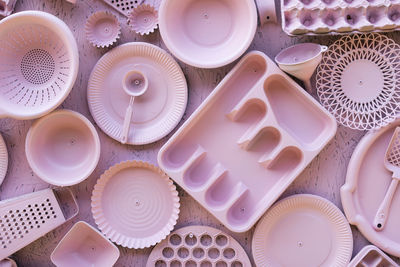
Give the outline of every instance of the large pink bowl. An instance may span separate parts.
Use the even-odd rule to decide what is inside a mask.
[[[231,63],[243,54],[247,49],[253,40],[257,26],[257,12],[255,4],[253,0],[169,0],[167,1],[162,1],[159,12],[159,16],[160,32],[164,42],[170,51],[180,60],[190,65],[201,68],[216,68]]]

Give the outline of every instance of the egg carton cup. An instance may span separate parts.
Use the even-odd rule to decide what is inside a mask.
[[[287,34],[295,36],[305,34],[309,35],[326,34],[341,34],[353,32],[390,31],[397,30],[400,26],[400,1],[378,0],[286,0],[282,0],[281,4],[282,28]]]
[[[248,255],[241,246],[234,238],[219,230],[211,227],[195,225],[178,229],[169,235],[167,239],[158,244],[152,251],[147,262],[146,267],[179,266],[192,266],[209,267],[213,266],[222,267],[226,266],[237,267],[247,267],[251,265]]]
[[[4,17],[9,15],[13,12],[14,8],[15,5],[17,0],[0,0],[0,17],[2,16]]]

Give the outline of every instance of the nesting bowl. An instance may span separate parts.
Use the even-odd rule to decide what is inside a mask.
[[[159,23],[161,35],[165,44],[171,52],[180,60],[190,65],[201,68],[215,68],[223,66],[232,62],[242,55],[247,49],[253,40],[257,26],[257,11],[254,1],[250,0],[171,0],[167,1],[162,1],[159,11]]]
[[[100,155],[100,141],[96,130],[89,120],[82,115],[76,112],[68,110],[58,110],[38,120],[33,124],[28,132],[25,145],[27,160],[34,173],[47,183],[59,186],[70,186],[81,182],[87,178],[93,171],[97,165]]]

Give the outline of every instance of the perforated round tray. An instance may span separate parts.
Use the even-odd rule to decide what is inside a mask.
[[[193,267],[197,266],[202,267],[244,267],[251,266],[249,258],[244,250],[236,240],[227,234],[215,228],[204,226],[188,226],[177,230],[170,234],[167,239],[158,244],[152,251],[147,262],[147,267],[179,267],[188,266]]]

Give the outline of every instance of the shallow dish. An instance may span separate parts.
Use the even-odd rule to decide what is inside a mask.
[[[82,115],[74,111],[68,110],[58,110],[34,122],[27,134],[25,147],[27,159],[30,166],[36,175],[46,182],[58,186],[70,186],[81,182],[90,176],[90,175],[96,167],[100,157],[100,141],[96,130],[89,120]]]
[[[159,22],[160,32],[164,42],[168,48],[177,58],[190,65],[201,68],[216,68],[231,63],[242,55],[247,49],[253,40],[257,26],[257,12],[255,4],[253,0],[173,0],[171,1],[162,1],[159,12]]]
[[[346,267],[350,260],[352,254],[353,242],[351,228],[342,212],[332,203],[321,197],[313,195],[294,195],[280,201],[271,208],[259,222],[254,233],[252,244],[252,251],[256,265],[259,267],[270,266],[305,267],[313,266],[334,267]]]
[[[6,145],[3,138],[0,133],[0,185],[1,185],[6,175],[8,167],[8,154]]]
[[[138,145],[148,144],[157,141],[165,136],[175,128],[181,119],[186,109],[188,93],[185,76],[176,61],[167,52],[156,46],[147,43],[135,42],[121,45],[106,53],[96,64],[89,78],[87,93],[90,111],[98,126],[108,135],[117,141],[121,141],[122,131],[127,108],[131,98],[123,89],[124,76],[133,69],[139,71],[145,75],[149,84],[145,94],[136,100],[133,106],[133,113],[131,121],[127,144]]]
[[[376,231],[373,226],[375,216],[380,204],[384,198],[387,191],[392,180],[392,172],[386,169],[384,165],[384,157],[392,136],[396,127],[400,126],[400,119],[397,120],[378,131],[372,131],[366,134],[358,144],[353,153],[348,166],[345,184],[341,187],[341,198],[344,211],[350,223],[356,226],[360,231],[370,242],[389,254],[400,257],[400,238],[398,228],[400,224],[400,190],[396,191],[389,211],[385,227],[382,231]]]
[[[368,245],[363,248],[352,260],[348,266],[349,267],[399,267],[399,265],[395,263],[392,259],[376,247],[372,245]]]
[[[248,256],[245,251],[235,239],[226,233],[218,229],[206,226],[194,225],[181,228],[170,234],[167,239],[158,244],[152,251],[149,257],[146,265],[147,267],[162,266],[169,266],[173,267],[184,266],[190,266],[209,267],[213,266],[222,267],[250,267],[251,263]]]
[[[79,221],[73,226],[57,245],[51,255],[51,261],[58,267],[82,266],[105,267],[113,266],[119,257],[120,253],[117,247],[99,232],[95,228],[83,221]]]
[[[336,123],[333,117],[296,83],[278,68],[273,61],[261,52],[249,52],[235,67],[191,116],[163,146],[158,155],[158,161],[161,168],[231,231],[242,232],[249,230],[262,215],[315,157],[336,133]]]
[[[113,166],[102,175],[95,185],[92,195],[91,210],[96,223],[105,236],[117,244],[125,247],[138,249],[148,247],[154,245],[164,239],[172,230],[177,221],[180,207],[178,193],[170,178],[158,168],[148,163],[136,161],[126,161]]]

